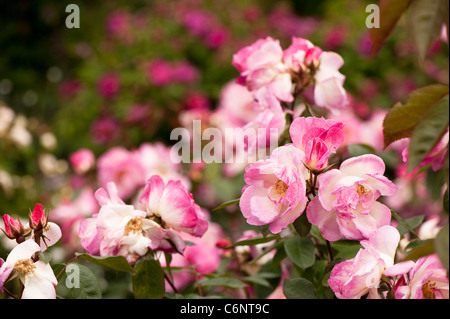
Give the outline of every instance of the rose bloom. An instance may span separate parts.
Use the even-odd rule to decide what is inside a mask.
[[[69,161],[73,168],[75,172],[79,174],[83,174],[90,170],[90,169],[94,167],[95,161],[95,157],[92,151],[88,149],[83,148],[78,150],[70,155],[69,160]]]
[[[115,256],[119,255],[123,256],[132,264],[141,256],[145,255],[150,247],[152,249],[158,247],[165,233],[158,223],[146,218],[146,212],[135,209],[133,205],[126,205],[119,196],[115,183],[111,182],[107,184],[107,189],[101,188],[95,192],[95,196],[101,206],[100,211],[91,218],[81,221],[79,229],[79,235],[81,239],[81,244],[90,255],[111,256]]]
[[[201,237],[206,231],[208,227],[208,222],[202,210],[194,201],[191,193],[189,193],[180,181],[169,180],[166,184],[159,175],[154,175],[148,181],[140,197],[140,202],[145,205],[148,217],[153,218],[160,219],[164,228],[171,228],[175,230],[187,233],[196,237]]]
[[[303,152],[291,145],[287,145],[278,148],[273,151],[269,159],[257,161],[246,168],[244,177],[246,184],[243,190],[239,205],[242,212],[248,223],[252,225],[269,225],[269,230],[273,233],[279,233],[303,213],[307,202],[306,191],[306,184],[303,173],[306,169],[302,162],[305,156]]]
[[[334,52],[329,52],[323,51],[318,47],[313,45],[309,40],[293,37],[291,46],[286,49],[283,53],[283,60],[286,65],[295,72],[300,72],[300,74],[310,71],[311,68],[315,70],[313,79],[314,89],[314,98],[316,106],[328,108],[331,112],[336,112],[344,108],[348,105],[348,98],[346,92],[343,87],[345,76],[338,71],[344,62],[341,56]],[[303,85],[307,83],[297,83]]]
[[[49,217],[62,228],[62,240],[65,245],[72,248],[78,247],[79,242],[78,231],[80,222],[86,218],[93,215],[96,212],[98,212],[99,207],[94,195],[94,191],[90,188],[84,188],[75,199],[71,200],[66,199],[64,200],[50,212]]]
[[[372,154],[367,154],[361,156],[348,159],[343,162],[339,169],[333,169],[319,175],[317,181],[319,185],[318,194],[309,204],[307,210],[307,215],[309,222],[317,226],[321,231],[324,238],[330,241],[335,241],[341,238],[359,240],[366,238],[379,227],[390,224],[391,212],[387,206],[376,201],[381,196],[389,196],[396,193],[397,187],[383,175],[385,170],[385,165],[382,159]]]
[[[109,150],[98,158],[97,167],[98,173],[98,181],[102,187],[106,187],[107,183],[114,182],[118,190],[120,197],[126,199],[131,197],[137,189],[145,184],[146,171],[142,163],[133,152],[121,147],[114,147]]]
[[[334,153],[344,140],[343,123],[333,120],[327,120],[323,118],[308,117],[308,118],[301,117],[294,120],[289,129],[290,135],[294,146],[304,151],[306,158],[304,163],[312,169],[322,169],[328,167],[328,159],[331,154]]]
[[[283,51],[278,41],[270,37],[259,40],[252,44],[242,49],[233,56],[233,66],[240,72],[239,83],[247,86],[257,99],[261,96],[268,94],[276,96],[280,100],[288,102],[293,101],[291,76],[287,71],[287,69],[282,60],[283,56]]]
[[[112,98],[117,95],[118,92],[120,87],[120,79],[116,74],[112,73],[110,73],[103,75],[99,80],[97,86],[100,95],[108,99]]]
[[[354,258],[336,264],[331,272],[330,279],[327,281],[338,299],[358,299],[368,293],[368,299],[379,299],[378,290],[382,275],[401,273],[405,268],[408,269],[410,264],[403,265],[398,266],[394,264],[394,259],[397,247],[400,239],[400,235],[396,228],[388,225],[381,227],[372,233],[367,240],[360,241],[363,247]]]
[[[4,292],[4,285],[13,271],[19,275],[19,278],[24,287],[21,298],[24,299],[56,299],[56,293],[55,288],[58,282],[50,265],[40,260],[35,262],[32,258],[36,253],[40,252],[40,246],[32,239],[30,239],[16,246],[9,254],[5,262],[0,257],[0,291]]]
[[[449,281],[447,275],[447,270],[442,265],[439,258],[436,254],[433,254],[428,256],[419,258],[408,274],[409,279],[407,284],[401,277],[400,284],[396,289],[395,294],[395,299],[449,299]]]

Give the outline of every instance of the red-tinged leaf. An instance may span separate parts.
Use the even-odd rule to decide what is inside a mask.
[[[413,130],[430,108],[442,98],[449,93],[449,88],[447,85],[437,84],[433,84],[415,90],[410,93],[409,98],[406,104],[397,103],[389,112],[386,116],[383,123],[384,142],[385,148],[393,142],[402,138],[411,137]]]
[[[370,32],[370,36],[372,44],[371,57],[374,57],[381,48],[388,37],[391,33],[395,27],[399,19],[406,10],[410,4],[411,0],[380,0],[379,4],[380,12],[380,28],[372,28]]]

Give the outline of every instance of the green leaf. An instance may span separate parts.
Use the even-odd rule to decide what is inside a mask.
[[[447,22],[447,18],[449,9],[449,0],[414,0],[411,5],[409,17],[409,26],[413,40],[418,50],[419,57],[423,62],[433,41],[439,37],[443,24]]]
[[[411,136],[411,140],[408,149],[408,170],[411,171],[419,165],[426,156],[437,144],[445,133],[449,125],[449,96],[447,95],[441,99],[431,107],[420,122],[416,126]]]
[[[412,249],[407,255],[404,259],[405,260],[411,260],[416,261],[421,257],[427,256],[434,253],[435,251],[434,246],[432,241],[425,241],[424,243]]]
[[[370,36],[372,44],[371,55],[373,58],[383,45],[386,39],[391,33],[395,27],[399,19],[408,7],[411,0],[382,0],[378,3],[380,10],[380,28],[372,28],[370,31]]]
[[[220,286],[229,288],[234,289],[239,288],[243,288],[247,286],[248,285],[238,279],[229,277],[219,277],[215,278],[205,278],[201,279],[198,283],[203,286],[206,287],[213,287]]]
[[[295,264],[300,268],[305,269],[313,265],[315,260],[314,245],[310,238],[300,238],[296,237],[296,238],[287,239],[284,243],[284,247],[287,255],[292,261]]]
[[[449,87],[441,84],[435,84],[422,87],[410,92],[408,100],[406,104],[396,103],[386,116],[383,123],[384,145],[386,147],[396,140],[407,137],[411,137],[412,132],[416,126],[422,119],[429,109],[442,98],[449,93]]]
[[[226,248],[230,248],[238,246],[250,246],[260,244],[267,243],[274,240],[278,239],[281,237],[278,235],[274,235],[272,236],[264,237],[260,237],[243,240],[232,244]]]
[[[447,223],[439,232],[434,241],[435,250],[439,257],[443,266],[448,270],[449,270],[449,224]]]
[[[293,223],[293,225],[296,231],[301,237],[305,237],[310,233],[311,227],[312,226],[310,222],[307,219],[306,213],[302,213]]]
[[[422,223],[424,216],[422,215],[413,217],[407,220],[405,220],[395,212],[391,211],[392,216],[396,219],[399,224],[398,223],[397,230],[399,231],[400,235],[404,235],[406,232],[410,232],[412,234],[417,238],[419,238],[417,234],[413,229]]]
[[[134,265],[135,272],[132,277],[132,284],[134,297],[137,299],[160,299],[164,297],[165,292],[165,288],[164,273],[158,261],[151,259],[144,259],[139,261]]]
[[[433,201],[436,201],[441,198],[442,195],[442,191],[445,181],[444,182],[443,170],[434,171],[430,169],[427,171],[425,183],[426,181],[426,187]]]
[[[296,278],[292,279],[285,279],[283,283],[283,292],[287,299],[317,299],[317,298],[314,286],[311,282],[303,278]]]
[[[336,250],[337,250],[337,254],[335,254],[334,258],[350,259],[354,257],[358,252],[361,248],[363,248],[359,241],[343,240],[339,240],[341,241],[333,242],[332,244],[332,248]]]
[[[39,252],[38,254],[39,260],[43,261],[43,262],[48,264],[48,262],[49,264],[52,258],[52,254],[49,252],[47,251],[43,251],[45,252]]]
[[[72,296],[76,299],[101,299],[102,293],[97,277],[89,268],[83,265],[75,263],[70,264],[78,268],[77,273],[80,276],[73,288],[71,288]],[[68,274],[68,278],[72,274]]]
[[[236,199],[225,202],[222,204],[211,210],[212,211],[216,211],[227,207],[232,205],[236,205],[239,204],[240,200],[240,198],[238,199]]]
[[[264,278],[257,275],[253,276],[249,276],[243,277],[243,280],[248,282],[252,284],[255,284],[270,288],[271,286],[270,282],[268,281]]]
[[[107,257],[93,256],[83,253],[76,253],[76,255],[88,261],[106,268],[113,270],[125,272],[134,272],[134,271],[133,267],[129,264],[125,257],[121,256],[113,256]]]
[[[350,157],[355,157],[360,156],[366,154],[376,154],[376,152],[374,148],[368,145],[364,144],[352,144],[347,146],[347,150],[349,153]]]

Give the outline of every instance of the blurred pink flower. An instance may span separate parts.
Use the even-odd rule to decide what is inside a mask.
[[[51,220],[60,225],[62,230],[62,240],[66,247],[76,248],[79,243],[78,230],[79,232],[79,223],[86,218],[87,218],[98,212],[99,207],[94,196],[94,191],[90,188],[84,188],[78,196],[73,201],[66,199],[64,200],[49,213]]]
[[[197,68],[188,62],[186,61],[180,61],[173,65],[171,73],[172,73],[172,77],[174,81],[182,83],[192,83],[196,81],[200,78],[200,74]]]
[[[173,70],[171,64],[167,61],[163,59],[154,59],[148,64],[147,69],[147,76],[151,84],[160,87],[170,85],[173,81]]]
[[[69,156],[69,161],[72,166],[74,170],[77,174],[83,174],[90,170],[90,169],[94,168],[95,162],[95,156],[91,150],[90,149],[82,148],[73,153]]]
[[[58,89],[59,93],[62,97],[71,97],[71,96],[75,95],[81,91],[83,87],[83,83],[81,81],[77,80],[64,80],[66,81],[61,82]]]
[[[186,12],[182,19],[182,22],[188,31],[194,35],[199,37],[203,36],[209,32],[214,24],[215,17],[210,12],[201,10],[192,10],[187,12]]]
[[[108,99],[115,97],[118,92],[120,88],[120,78],[114,73],[106,73],[108,74],[104,74],[98,81],[97,84],[97,88],[100,95],[105,98]]]
[[[220,28],[216,28],[208,32],[204,39],[205,44],[209,47],[215,49],[220,47],[224,45],[228,39],[229,35],[227,29],[226,29],[222,27]]]
[[[194,93],[190,93],[186,96],[185,109],[189,110],[194,109],[209,109],[211,105],[211,103],[208,97],[201,93],[193,92]]]
[[[135,154],[135,153],[121,147],[115,147],[110,149],[99,157],[97,163],[97,175],[99,184],[103,187],[106,187],[109,182],[114,182],[118,190],[118,193],[121,198],[127,199],[134,195],[137,190],[145,184],[146,172],[145,168]]]
[[[108,116],[104,116],[97,119],[92,123],[91,128],[91,135],[94,142],[98,144],[105,144],[111,142],[117,138],[119,134],[120,130],[120,125],[117,119]]]

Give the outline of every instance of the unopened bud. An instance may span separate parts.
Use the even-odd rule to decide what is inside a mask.
[[[47,217],[45,214],[43,207],[40,203],[37,203],[32,213],[30,214],[29,219],[29,224],[32,229],[36,231],[37,230],[42,230],[47,224]]]
[[[6,214],[2,216],[5,226],[5,230],[2,230],[9,239],[16,239],[23,236],[24,229],[20,221],[13,218],[7,214]]]

